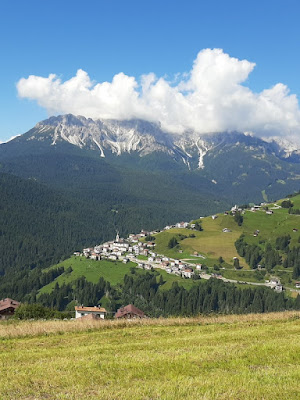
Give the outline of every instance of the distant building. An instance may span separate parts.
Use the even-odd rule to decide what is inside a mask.
[[[281,285],[280,283],[276,285],[274,289],[276,292],[282,292],[283,290],[283,288],[282,283]]]
[[[133,305],[131,304],[128,305],[117,310],[117,313],[115,314],[115,318],[119,319],[123,318],[124,319],[139,319],[144,318],[146,317],[143,311],[142,311]]]
[[[89,316],[89,318],[101,319],[105,319],[105,316],[107,312],[105,308],[103,308],[96,306],[92,307],[76,306],[75,309],[75,316],[76,318],[80,318]]]
[[[186,277],[187,278],[192,278],[192,277],[194,274],[194,272],[192,268],[188,267],[184,267],[184,269],[182,271],[182,276]]]
[[[20,302],[14,300],[9,298],[4,298],[6,299],[0,300],[0,320],[3,319],[7,319],[14,315],[15,310],[20,306]]]

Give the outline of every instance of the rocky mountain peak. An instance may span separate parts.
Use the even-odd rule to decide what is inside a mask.
[[[212,152],[223,151],[225,147],[236,146],[241,146],[249,151],[254,151],[262,154],[269,153],[281,158],[288,159],[294,162],[300,162],[300,151],[296,146],[284,141],[271,139],[267,141],[246,133],[234,132],[200,134],[195,131],[187,131],[180,135],[163,131],[160,125],[156,123],[137,119],[120,121],[114,120],[95,120],[81,116],[75,116],[71,114],[55,116],[40,122],[30,131],[23,136],[28,140],[50,141],[52,146],[56,146],[64,141],[78,147],[98,152],[100,157],[104,158],[108,155],[115,155],[119,156],[124,153],[137,153],[141,158],[156,151],[164,153],[178,161],[185,164],[188,169],[204,169],[206,156]]]

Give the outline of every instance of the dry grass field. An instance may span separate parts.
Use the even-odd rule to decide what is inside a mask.
[[[0,323],[0,399],[128,399],[132,400],[141,399],[252,399],[299,399],[300,367],[299,363],[300,345],[300,312],[287,312],[258,315],[211,316],[207,317],[132,321],[39,321]]]

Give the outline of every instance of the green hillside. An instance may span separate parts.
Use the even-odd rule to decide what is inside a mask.
[[[260,210],[254,212],[249,209],[245,210],[243,215],[243,222],[241,226],[236,223],[233,215],[217,214],[217,218],[207,217],[198,220],[204,230],[200,231],[176,228],[164,231],[156,235],[156,250],[158,253],[165,254],[171,257],[188,260],[192,263],[200,263],[205,264],[212,272],[214,264],[220,266],[220,273],[226,278],[256,282],[260,282],[262,278],[258,271],[253,271],[250,266],[238,253],[235,244],[236,240],[242,235],[244,235],[244,240],[247,244],[256,246],[263,250],[269,243],[272,247],[276,247],[276,240],[285,235],[290,235],[289,249],[300,246],[300,215],[290,214],[288,208],[277,208],[276,203],[271,203],[266,205]],[[265,278],[275,274],[280,277],[285,284],[293,287],[295,280],[292,279],[292,269],[288,268],[284,269],[278,265],[273,270],[266,274]],[[300,209],[300,195],[296,195],[291,198],[293,205],[293,209]],[[243,270],[233,270],[233,261],[234,257],[239,258]],[[169,242],[172,237],[176,237],[179,244],[175,247],[170,249],[168,246]],[[270,215],[266,214],[266,209],[272,210],[274,214]],[[219,259],[221,256],[225,262],[220,264]],[[200,253],[198,257],[194,257],[194,252]],[[285,254],[279,251],[284,261]],[[226,228],[231,232],[222,232]],[[254,235],[255,231],[259,231],[256,237]],[[278,201],[278,205],[282,203],[283,200]]]
[[[72,256],[72,257],[43,271],[45,272],[62,267],[64,268],[65,272],[56,278],[55,280],[44,286],[39,291],[39,295],[46,293],[51,293],[57,283],[60,285],[71,283],[80,277],[84,276],[88,282],[97,283],[100,278],[102,278],[109,282],[113,286],[115,286],[122,283],[126,274],[130,274],[132,267],[136,267],[137,264],[130,262],[126,264],[119,262],[104,260],[98,261],[87,259],[84,257],[78,257]],[[177,276],[168,274],[162,270],[157,270],[158,275],[162,275],[163,279],[165,283],[161,286],[161,290],[169,290],[172,286],[173,282],[176,282],[180,285],[188,289],[195,285],[195,281],[189,280],[185,280]],[[142,269],[136,268],[136,273],[141,274],[146,272]],[[68,270],[71,266],[73,272],[69,273]]]
[[[269,210],[273,209],[273,215],[268,215],[263,209],[254,212],[249,209],[244,210],[242,226],[236,223],[233,215],[218,214],[216,219],[209,217],[198,219],[203,229],[199,231],[188,229],[173,228],[155,235],[156,252],[173,258],[182,259],[192,264],[200,263],[206,266],[209,273],[217,273],[228,279],[252,283],[263,283],[272,276],[278,277],[287,288],[294,289],[296,280],[292,278],[293,268],[283,268],[281,264],[276,266],[270,271],[253,269],[244,258],[239,256],[235,243],[242,235],[248,244],[255,245],[263,250],[268,242],[274,247],[276,243],[276,239],[284,235],[290,234],[291,238],[289,247],[299,246],[300,230],[300,215],[289,214],[288,209],[279,208],[273,203],[266,206]],[[120,262],[104,261],[95,261],[81,257],[73,257],[53,266],[49,269],[55,269],[63,267],[64,273],[60,274],[57,278],[39,290],[38,296],[44,293],[51,293],[56,285],[68,284],[83,276],[90,282],[96,284],[99,278],[103,278],[113,286],[120,285],[136,264],[132,263],[124,264]],[[162,276],[164,283],[159,290],[170,290],[174,281],[187,290],[200,283],[191,279],[184,279],[159,269],[157,273],[157,279]],[[300,208],[300,194],[291,198],[295,209]],[[171,250],[168,246],[170,239],[175,236],[179,244]],[[242,269],[234,269],[234,257],[239,258]],[[252,236],[254,231],[260,231],[257,237]],[[296,297],[296,292],[288,292],[292,296]],[[293,232],[293,228],[299,228],[299,232]],[[225,227],[231,232],[222,232]],[[143,273],[143,270],[137,269],[138,274]],[[220,264],[220,256],[224,260]],[[67,271],[71,266],[72,272]],[[286,254],[282,253],[283,260]],[[277,203],[281,204],[282,200]]]

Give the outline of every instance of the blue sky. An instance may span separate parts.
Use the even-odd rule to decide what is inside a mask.
[[[241,60],[245,59],[257,65],[242,84],[248,87],[255,93],[267,89],[280,82],[289,87],[290,91],[299,97],[300,91],[299,73],[300,69],[300,26],[299,22],[300,2],[295,0],[235,1],[231,0],[206,2],[200,1],[113,1],[89,0],[84,2],[75,0],[53,1],[12,1],[2,0],[1,5],[0,24],[1,72],[0,80],[1,96],[0,141],[4,141],[14,135],[23,133],[48,116],[49,108],[40,106],[34,101],[18,97],[16,86],[18,81],[31,75],[46,77],[52,73],[63,81],[75,77],[77,69],[83,69],[94,82],[110,81],[120,72],[138,79],[142,75],[152,73],[171,81],[176,73],[190,72],[194,61],[201,50],[219,48],[231,57]]]

